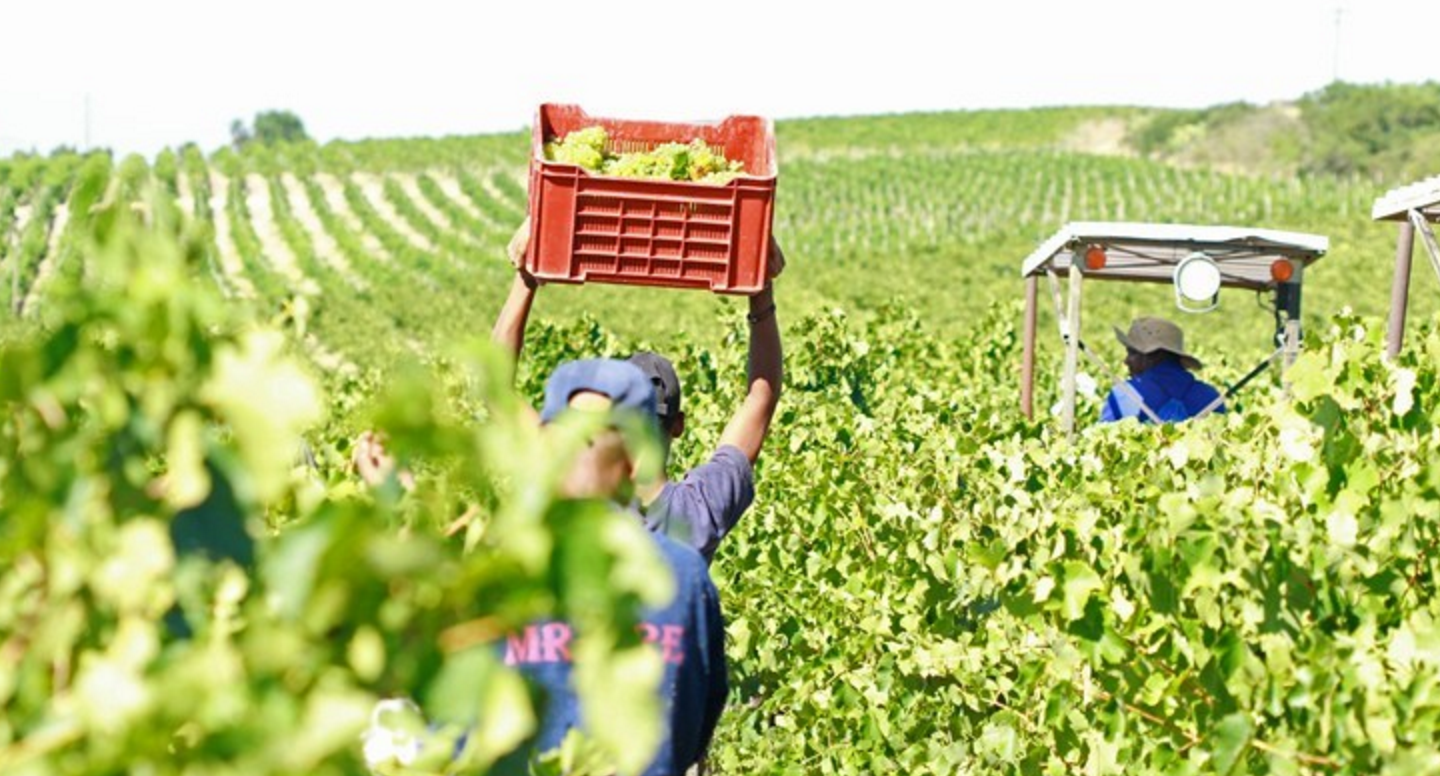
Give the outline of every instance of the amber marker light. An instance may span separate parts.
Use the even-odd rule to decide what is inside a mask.
[[[1084,265],[1087,270],[1096,271],[1103,269],[1106,265],[1107,257],[1105,250],[1100,246],[1096,245],[1091,245],[1086,250],[1084,256]]]
[[[1273,280],[1278,283],[1287,282],[1293,278],[1295,271],[1293,263],[1287,259],[1279,259],[1270,264],[1270,274]]]

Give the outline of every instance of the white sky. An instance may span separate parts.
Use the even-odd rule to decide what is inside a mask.
[[[1435,0],[1087,0],[982,0],[935,2],[904,0],[857,4],[733,0],[704,4],[643,0],[615,3],[571,0],[373,3],[308,0],[0,0],[0,151],[84,144],[88,94],[91,145],[145,153],[192,140],[209,150],[227,142],[230,121],[267,109],[292,109],[316,139],[465,134],[523,128],[540,102],[577,102],[593,114],[632,118],[698,119],[746,112],[778,118],[926,110],[1089,104],[1126,104],[1195,107],[1236,100],[1293,99],[1339,76],[1355,83],[1440,79],[1440,3]],[[1337,68],[1336,8],[1344,5]]]

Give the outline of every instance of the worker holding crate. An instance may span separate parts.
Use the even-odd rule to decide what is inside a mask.
[[[729,692],[724,625],[719,596],[704,559],[694,549],[659,532],[644,534],[667,568],[675,593],[665,605],[642,608],[636,615],[639,638],[656,649],[663,672],[657,688],[663,712],[659,743],[644,776],[680,776],[705,757]],[[635,485],[636,460],[641,451],[658,442],[657,399],[652,379],[635,364],[615,359],[585,359],[559,364],[546,383],[544,405],[538,417],[542,424],[562,423],[569,414],[597,416],[605,421],[587,435],[588,444],[579,452],[558,489],[564,498],[598,500],[625,514],[635,509],[629,495]],[[531,756],[560,748],[571,731],[586,729],[581,701],[576,691],[574,647],[577,635],[574,623],[564,618],[548,617],[528,622],[493,645],[504,662],[542,689],[546,700],[533,742],[508,756],[498,769],[525,770],[523,762]],[[423,746],[423,737],[385,723],[388,709],[420,710],[404,698],[383,700],[376,708],[369,731],[364,732],[365,756],[372,769],[411,764]],[[455,752],[464,748],[463,737]]]
[[[759,292],[749,297],[748,323],[750,328],[748,389],[744,401],[723,430],[718,447],[707,462],[687,472],[678,482],[662,476],[659,481],[636,491],[648,528],[689,544],[710,561],[723,537],[733,528],[755,497],[753,466],[760,453],[778,404],[783,372],[782,348],[772,284],[767,281]],[[508,245],[509,258],[518,271],[492,331],[492,339],[519,358],[529,315],[540,283],[522,267],[531,229],[527,218]],[[669,360],[655,353],[637,353],[629,359],[648,376],[656,388],[663,446],[667,457],[672,442],[684,432],[686,419],[682,408],[680,380]],[[770,242],[769,277],[773,279],[783,271],[784,255],[772,238]]]

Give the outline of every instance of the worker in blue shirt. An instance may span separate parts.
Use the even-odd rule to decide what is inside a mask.
[[[669,603],[638,611],[637,633],[659,656],[664,667],[658,692],[663,709],[661,742],[641,776],[681,776],[705,757],[729,691],[724,626],[718,592],[710,576],[706,560],[694,546],[671,538],[663,530],[646,533],[667,566],[676,590]],[[571,648],[576,636],[571,623],[558,617],[531,621],[494,644],[503,661],[541,688],[546,699],[538,731],[529,745],[509,755],[497,770],[523,772],[530,756],[559,748],[569,731],[586,727],[577,690]],[[656,391],[650,375],[635,363],[608,358],[562,362],[548,379],[538,421],[547,425],[569,411],[633,413],[659,441],[660,421]],[[612,425],[596,433],[578,454],[558,491],[563,498],[603,500],[640,523],[644,518],[636,505],[636,457],[623,433]],[[379,704],[364,739],[366,760],[373,770],[383,764],[409,765],[423,746],[416,736],[397,733],[381,721],[387,712],[414,706],[404,699],[387,699]],[[357,469],[374,485],[394,474],[394,464],[377,436],[368,433],[357,447]]]
[[[663,741],[643,776],[681,776],[705,755],[729,692],[723,623],[718,594],[700,552],[657,531],[649,534],[674,578],[676,594],[667,605],[641,611],[638,629],[642,639],[657,649],[665,667],[659,692],[664,703]],[[504,661],[543,688],[548,700],[533,751],[542,752],[559,746],[570,728],[584,728],[569,647],[573,633],[569,622],[547,618],[509,635],[500,646]],[[540,421],[547,424],[571,410],[632,410],[653,421],[657,412],[655,391],[649,376],[632,362],[607,359],[588,359],[561,364],[548,379]],[[632,491],[635,463],[621,434],[613,429],[601,432],[580,455],[561,487],[564,496],[618,501],[615,508],[628,511],[623,494]]]
[[[1185,351],[1183,333],[1179,326],[1170,321],[1155,317],[1140,317],[1133,322],[1127,333],[1115,328],[1115,334],[1127,351],[1125,362],[1131,377],[1111,390],[1104,403],[1100,420],[1107,423],[1133,417],[1143,423],[1185,421],[1201,413],[1220,398],[1219,390],[1192,374],[1201,368],[1201,362]],[[1216,405],[1213,411],[1224,412],[1223,402]]]

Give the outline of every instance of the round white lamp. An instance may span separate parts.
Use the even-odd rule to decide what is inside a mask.
[[[1222,278],[1220,270],[1216,262],[1204,253],[1196,252],[1187,256],[1176,265],[1173,275],[1173,281],[1177,305],[1183,312],[1200,313],[1211,311],[1218,306],[1218,294],[1221,287]]]

